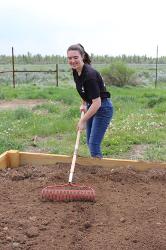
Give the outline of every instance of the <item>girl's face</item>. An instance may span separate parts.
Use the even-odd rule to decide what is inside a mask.
[[[69,50],[67,53],[68,62],[72,69],[74,69],[78,72],[81,72],[83,65],[84,65],[83,58],[80,53],[79,51],[75,50]]]

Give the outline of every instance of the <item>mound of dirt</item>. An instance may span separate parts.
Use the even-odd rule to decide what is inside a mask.
[[[152,169],[145,172],[138,172],[131,168],[120,168],[111,170],[105,167],[85,166],[76,165],[76,172],[74,176],[74,182],[83,184],[94,187],[96,191],[96,202],[43,202],[40,197],[41,189],[48,185],[63,183],[67,183],[70,165],[60,163],[53,166],[23,166],[16,169],[5,169],[0,171],[0,195],[1,199],[0,214],[0,249],[5,250],[18,249],[29,250],[62,250],[99,250],[97,249],[112,250],[166,250],[166,169]]]

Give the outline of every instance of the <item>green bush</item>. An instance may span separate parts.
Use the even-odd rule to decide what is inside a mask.
[[[20,107],[16,109],[13,113],[15,119],[17,120],[18,118],[18,120],[30,118],[28,117],[32,116],[32,112],[27,109],[23,107]]]
[[[0,93],[0,100],[4,100],[5,98],[5,97],[4,93]]]
[[[103,77],[106,84],[110,85],[114,85],[120,87],[122,87],[126,85],[136,85],[136,78],[134,77],[135,73],[135,70],[131,68],[128,67],[124,62],[118,61],[113,63],[107,67],[101,70],[101,73]]]
[[[150,98],[150,100],[148,100],[147,106],[150,108],[152,108],[156,105],[161,103],[166,102],[166,98],[164,97],[152,97],[154,98]]]

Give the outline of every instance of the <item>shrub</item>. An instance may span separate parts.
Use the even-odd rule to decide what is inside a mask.
[[[0,93],[0,100],[4,100],[5,98],[5,97],[4,93]]]
[[[128,67],[124,62],[118,61],[113,63],[107,67],[101,70],[101,73],[103,77],[105,82],[109,85],[114,85],[120,87],[124,86],[125,85],[136,85],[136,80],[134,76],[135,74],[135,70],[133,69]]]
[[[166,102],[166,98],[164,97],[152,97],[154,98],[150,98],[150,101],[149,99],[147,105],[149,108],[153,108],[154,106],[163,102]]]
[[[16,109],[13,114],[14,114],[14,118],[19,120],[22,119],[26,119],[32,115],[32,112],[25,108],[21,107],[20,107]]]

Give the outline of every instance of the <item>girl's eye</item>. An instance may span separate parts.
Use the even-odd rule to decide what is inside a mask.
[[[74,57],[68,57],[68,60],[72,60],[73,59],[77,60],[79,58],[76,56]]]

